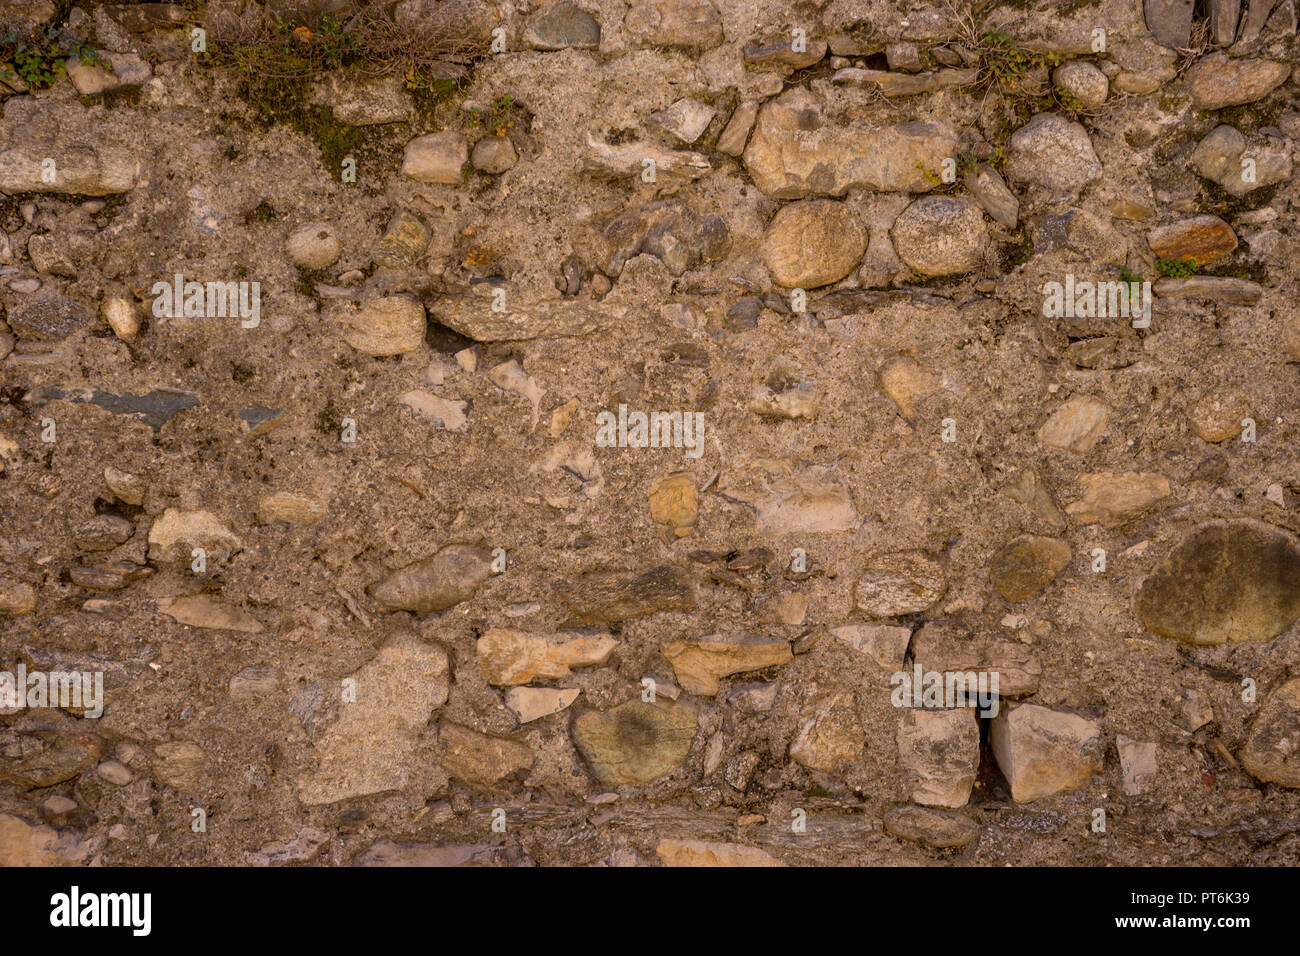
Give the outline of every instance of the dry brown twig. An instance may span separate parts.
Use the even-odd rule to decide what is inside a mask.
[[[1187,47],[1176,48],[1179,59],[1176,67],[1175,78],[1181,77],[1192,65],[1209,51],[1212,45],[1209,20],[1200,20],[1195,24]]]
[[[345,21],[331,21],[326,15],[306,9],[274,17],[258,7],[247,8],[242,14],[227,12],[216,14],[220,48],[238,58],[241,53],[284,42],[286,33],[297,37],[300,30],[304,50],[328,36],[336,40],[346,37],[349,53],[349,67],[364,75],[383,76],[397,72],[414,86],[436,80],[463,78],[474,61],[487,52],[483,44],[467,36],[463,28],[450,14],[424,21],[417,31],[397,24],[391,2],[368,0]],[[308,67],[292,68],[286,59],[282,69],[269,75],[287,79],[314,70]],[[186,0],[197,22],[207,22],[208,16],[203,0]],[[259,71],[266,71],[268,58],[259,57],[252,61]]]

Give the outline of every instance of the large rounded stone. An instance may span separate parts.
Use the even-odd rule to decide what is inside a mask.
[[[503,136],[488,136],[478,142],[472,151],[472,163],[477,170],[492,174],[498,174],[506,171],[515,165],[518,157],[513,145],[509,139]]]
[[[941,196],[930,196],[917,200],[907,207],[894,223],[891,233],[897,253],[915,272],[928,276],[962,275],[978,267],[988,243],[988,233],[980,209],[965,199]]]
[[[1135,598],[1135,612],[1151,631],[1192,644],[1205,645],[1268,640],[1288,629],[1300,615],[1300,550],[1293,536],[1264,523],[1248,520],[1211,522],[1190,533],[1141,584]]]
[[[1109,90],[1109,83],[1105,74],[1095,66],[1085,61],[1078,60],[1065,63],[1055,69],[1053,76],[1055,84],[1075,98],[1086,108],[1095,108],[1101,106],[1107,98]]]
[[[1259,188],[1289,180],[1292,175],[1293,164],[1284,141],[1273,135],[1256,133],[1249,139],[1234,127],[1225,124],[1217,127],[1202,139],[1190,156],[1191,163],[1202,176],[1215,182],[1231,195],[1239,197]]]
[[[1110,416],[1110,408],[1090,395],[1075,395],[1068,400],[1052,414],[1038,431],[1038,439],[1044,445],[1084,455],[1092,449],[1103,433]]]
[[[1088,134],[1083,126],[1055,114],[1038,114],[1011,136],[1007,151],[1006,175],[1012,180],[1040,186],[1058,195],[1076,193],[1088,184],[1100,178],[1103,171]]]
[[[17,614],[31,613],[36,607],[36,591],[32,586],[23,582],[0,576],[0,613]]]
[[[646,784],[669,774],[686,758],[697,730],[697,714],[691,704],[662,700],[652,704],[633,699],[606,712],[588,711],[574,719],[572,730],[574,742],[599,782],[605,786]]]
[[[525,41],[538,50],[559,50],[567,48],[594,49],[600,45],[601,27],[594,17],[569,0],[563,0],[530,24],[525,33]]]
[[[1186,80],[1193,107],[1204,110],[1211,110],[1248,103],[1262,98],[1285,81],[1290,71],[1290,66],[1286,63],[1260,59],[1241,59],[1217,52],[1198,60],[1187,73]]]
[[[889,617],[926,611],[943,596],[947,582],[943,566],[919,551],[888,554],[872,559],[864,571],[856,586],[855,601],[857,609],[873,617]]]
[[[1006,601],[1021,602],[1031,599],[1054,581],[1070,561],[1070,547],[1064,540],[1036,535],[1022,535],[1001,548],[994,557],[990,572],[990,578],[995,589]]]
[[[1243,422],[1252,415],[1250,401],[1243,395],[1236,392],[1213,392],[1194,404],[1188,411],[1188,419],[1191,430],[1201,439],[1210,443],[1218,443],[1241,436],[1243,429]]]
[[[855,215],[843,204],[828,200],[809,200],[785,206],[774,217],[764,237],[764,255],[775,282],[789,288],[814,288],[834,282],[849,274],[860,262],[867,247],[867,234]]]

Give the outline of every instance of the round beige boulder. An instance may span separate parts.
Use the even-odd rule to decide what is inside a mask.
[[[1097,108],[1106,102],[1109,90],[1109,82],[1105,74],[1094,65],[1085,61],[1078,60],[1065,63],[1057,67],[1052,75],[1056,86],[1070,94],[1085,108]]]
[[[793,203],[782,208],[772,220],[763,238],[763,254],[775,282],[783,287],[808,289],[826,285],[842,279],[858,266],[867,248],[867,233],[854,214],[843,203],[827,200],[810,200]]]
[[[298,227],[289,234],[286,243],[286,251],[289,258],[295,265],[305,269],[316,270],[327,268],[339,259],[342,249],[342,244],[332,228],[327,223],[313,222]]]
[[[962,275],[976,269],[981,263],[984,249],[990,244],[982,212],[974,205],[960,197],[928,196],[911,203],[895,221],[891,233],[897,254],[913,271],[926,276]]]

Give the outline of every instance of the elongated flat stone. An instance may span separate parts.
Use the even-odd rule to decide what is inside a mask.
[[[84,144],[69,144],[56,149],[25,144],[0,151],[0,192],[11,194],[33,192],[72,195],[105,196],[127,192],[135,186],[141,170],[141,162],[125,149],[110,146],[96,147]],[[44,174],[46,158],[55,158],[56,174],[53,182],[48,182]]]
[[[586,148],[583,157],[586,170],[597,178],[628,179],[641,177],[648,169],[647,160],[653,164],[656,183],[681,184],[698,179],[713,170],[705,155],[692,151],[667,149],[645,142],[615,146],[599,141],[588,132]]]
[[[477,589],[491,574],[491,554],[484,548],[453,544],[442,549],[434,555],[408,565],[369,587],[370,595],[386,608],[424,614],[444,610],[472,597]]]
[[[1261,99],[1285,81],[1291,70],[1290,64],[1262,59],[1245,59],[1230,57],[1222,53],[1215,53],[1201,58],[1187,71],[1186,80],[1194,108],[1210,110],[1248,103]]]
[[[579,688],[563,689],[524,687],[515,687],[506,693],[506,704],[516,715],[522,724],[561,712],[574,702],[581,693]]]
[[[25,789],[48,787],[71,779],[93,765],[104,755],[106,743],[98,734],[90,733],[41,730],[19,734],[3,730],[0,734],[0,745],[4,746],[6,757],[0,764],[0,778],[16,784]]]
[[[1030,646],[990,635],[970,632],[960,625],[944,622],[930,622],[917,631],[912,640],[913,659],[923,672],[989,674],[998,676],[997,692],[1000,698],[1020,697],[1035,693],[1038,689],[1042,673],[1042,665]]]
[[[887,96],[919,95],[972,84],[978,79],[978,69],[944,69],[928,73],[912,74],[855,68],[850,67],[837,71],[832,78],[833,82],[872,89],[877,89]]]
[[[20,336],[45,341],[56,341],[95,326],[95,316],[93,310],[74,299],[59,295],[45,294],[26,299],[10,308],[7,319],[10,328]]]
[[[897,807],[888,812],[883,819],[885,831],[896,837],[925,845],[933,849],[956,849],[968,846],[979,837],[979,826],[963,814],[947,811],[934,810],[913,806]]]
[[[1099,523],[1107,527],[1117,527],[1142,514],[1169,496],[1172,491],[1168,479],[1157,473],[1127,473],[1097,472],[1080,475],[1083,496],[1066,507],[1067,514],[1079,524]]]
[[[1220,218],[1210,215],[1202,215],[1183,220],[1152,230],[1147,237],[1152,251],[1159,257],[1175,260],[1191,259],[1199,266],[1211,265],[1227,257],[1237,248],[1238,240],[1232,228]]]
[[[687,692],[711,697],[718,693],[720,679],[733,674],[757,670],[786,663],[793,659],[789,643],[783,640],[727,640],[715,638],[707,638],[695,641],[674,641],[664,648],[663,654],[672,664],[679,683]]]
[[[28,393],[27,400],[31,404],[42,405],[52,401],[61,400],[76,403],[90,403],[117,414],[129,415],[148,424],[157,432],[180,411],[200,405],[201,401],[198,395],[185,391],[168,388],[155,389],[142,395],[128,393],[117,395],[94,388],[46,386]]]
[[[239,608],[205,595],[188,596],[158,599],[157,605],[160,611],[182,624],[199,628],[229,630],[245,633],[262,633],[264,628],[256,618]]]
[[[892,672],[901,669],[912,634],[911,627],[877,624],[847,624],[831,629],[830,633],[838,640],[860,653],[864,654],[884,670]]]
[[[1164,299],[1183,298],[1216,301],[1239,305],[1254,305],[1261,299],[1264,291],[1262,286],[1255,282],[1229,277],[1198,276],[1185,279],[1166,278],[1156,282],[1153,288],[1157,297]]]
[[[491,299],[477,296],[459,296],[441,299],[431,309],[431,316],[441,324],[469,338],[482,342],[512,341],[569,336],[583,336],[618,325],[626,315],[625,309],[613,306],[584,305],[571,299],[538,301],[516,305],[507,298],[508,310],[504,312],[493,312]]]
[[[579,617],[588,621],[613,622],[637,618],[664,611],[687,611],[695,607],[696,589],[691,577],[681,568],[665,565],[637,573],[598,571],[589,573],[571,582],[559,582],[557,589],[567,606]]]
[[[569,676],[573,667],[600,665],[606,662],[618,644],[608,633],[591,636],[573,635],[565,639],[565,635],[534,634],[495,628],[483,634],[476,647],[479,670],[490,683],[499,686],[526,684],[537,679],[547,680]]]

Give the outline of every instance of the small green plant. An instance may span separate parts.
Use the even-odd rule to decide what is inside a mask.
[[[1140,304],[1140,288],[1145,279],[1142,274],[1133,272],[1125,266],[1118,266],[1119,279],[1127,286],[1127,294],[1130,304],[1136,309]]]
[[[307,101],[311,84],[328,72],[352,68],[367,76],[398,70],[409,90],[445,96],[446,79],[440,77],[436,43],[427,43],[427,49],[409,50],[416,38],[398,36],[390,31],[391,22],[364,18],[346,22],[324,14],[298,14],[290,16],[274,16],[268,24],[234,40],[211,45],[200,61],[209,65],[235,67],[240,77],[240,94],[267,119],[302,126],[304,113],[310,112]]]
[[[1009,92],[1021,92],[1030,74],[1041,68],[1059,66],[1060,60],[1056,53],[1040,54],[1018,46],[1008,34],[999,30],[993,30],[984,34],[973,50],[979,59],[980,80],[989,85],[995,85]]]
[[[1157,268],[1162,276],[1173,278],[1186,278],[1198,274],[1198,265],[1194,259],[1190,258],[1175,259],[1157,258],[1156,262]]]
[[[94,47],[66,35],[59,28],[48,27],[25,35],[12,30],[0,36],[0,81],[7,75],[15,76],[28,88],[38,90],[47,88],[67,72],[66,60],[73,56],[85,65],[99,65],[102,61]]]
[[[916,168],[920,170],[927,181],[933,185],[938,186],[943,184],[942,176],[929,169],[928,169],[922,161],[917,161],[915,164]]]
[[[486,113],[482,114],[476,109],[472,108],[467,111],[466,125],[472,129],[484,128],[490,135],[504,136],[507,129],[512,128],[514,124],[510,117],[514,102],[511,94],[504,94],[493,101]]]
[[[1055,88],[1055,94],[1058,101],[1065,109],[1075,112],[1080,112],[1084,110],[1085,106],[1082,101],[1069,91],[1061,87]]]

